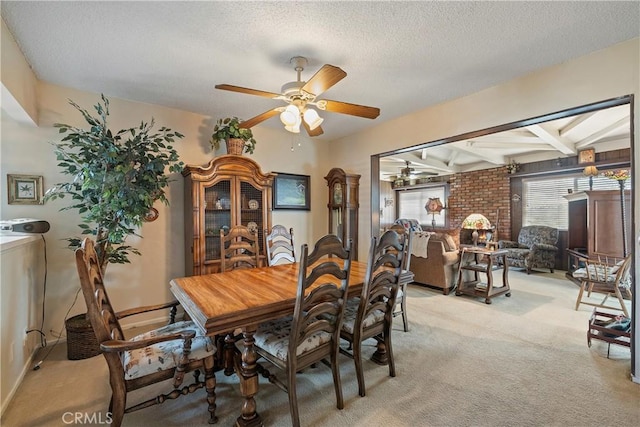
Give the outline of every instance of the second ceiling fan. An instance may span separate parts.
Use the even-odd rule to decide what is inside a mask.
[[[298,133],[302,124],[310,137],[321,135],[323,131],[320,125],[323,120],[311,106],[323,111],[345,114],[366,118],[374,119],[379,116],[380,112],[379,108],[366,106],[331,100],[319,100],[316,98],[348,75],[340,68],[332,65],[326,64],[307,81],[301,81],[301,73],[307,64],[307,59],[303,57],[295,57],[291,59],[297,74],[297,81],[286,83],[282,88],[280,93],[269,92],[226,84],[215,85],[216,89],[225,90],[276,99],[286,102],[287,106],[274,108],[241,123],[241,127],[250,128],[278,114],[287,131]]]

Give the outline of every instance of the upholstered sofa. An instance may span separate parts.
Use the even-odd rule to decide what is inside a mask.
[[[510,267],[516,267],[525,268],[528,275],[533,268],[548,268],[553,273],[555,266],[555,260],[558,249],[557,245],[558,237],[558,229],[553,227],[533,225],[522,227],[519,233],[517,241],[512,241],[502,240],[498,242],[498,248],[508,250],[507,259]]]
[[[457,272],[459,260],[459,251],[454,239],[450,235],[442,233],[418,232],[413,232],[412,239],[412,249],[410,269],[414,274],[414,282],[442,289],[446,296],[455,285],[457,278]],[[428,235],[428,241],[426,244],[426,254],[422,248],[421,250],[420,239]]]

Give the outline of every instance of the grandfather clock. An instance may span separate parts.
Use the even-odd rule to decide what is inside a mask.
[[[354,252],[354,259],[357,259],[358,251],[358,219],[359,197],[359,183],[360,175],[344,173],[346,172],[339,168],[332,168],[325,178],[327,182],[329,190],[329,199],[328,203],[329,219],[329,233],[337,235],[346,245],[348,239],[352,239],[352,248]]]

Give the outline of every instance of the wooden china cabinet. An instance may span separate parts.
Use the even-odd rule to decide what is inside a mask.
[[[332,168],[326,177],[329,193],[329,199],[328,203],[329,217],[328,221],[329,229],[329,233],[337,235],[346,245],[347,239],[352,239],[352,248],[354,252],[354,259],[357,259],[358,251],[358,220],[359,198],[359,183],[360,175],[347,173],[343,170],[339,168]]]
[[[262,173],[259,165],[248,157],[237,155],[224,155],[212,159],[207,165],[199,166],[187,165],[181,174],[185,177],[185,265],[186,275],[199,275],[215,273],[220,270],[220,232],[228,232],[229,226],[242,225],[258,231],[261,259],[264,264],[263,234],[265,229],[271,229],[272,199],[272,187],[276,173]]]

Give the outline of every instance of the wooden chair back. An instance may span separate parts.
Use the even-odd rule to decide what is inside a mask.
[[[112,425],[117,427],[121,425],[124,414],[148,407],[195,391],[205,386],[207,393],[207,409],[210,415],[209,422],[214,424],[217,420],[215,413],[215,384],[214,361],[215,347],[211,346],[203,353],[200,349],[210,340],[204,336],[196,337],[196,325],[189,321],[174,324],[177,301],[150,306],[141,307],[115,312],[108,297],[93,240],[86,238],[75,252],[76,264],[84,299],[88,310],[87,314],[103,355],[109,367],[109,381],[112,392],[109,410],[112,414]],[[126,340],[119,322],[120,318],[162,309],[171,309],[170,322],[171,332],[153,331],[141,335],[131,340]],[[127,394],[126,393],[173,378],[173,389],[169,393],[160,394],[138,404],[126,408]],[[175,363],[160,363],[166,367],[143,374],[136,372],[139,360],[134,358],[133,352],[152,355],[158,353],[155,345],[162,346],[167,362],[171,360]],[[183,381],[185,373],[196,371],[195,382],[178,390]],[[205,382],[199,380],[200,372],[205,372]],[[199,357],[194,356],[192,350],[196,351]]]
[[[402,238],[395,232],[391,230],[384,233],[378,241],[377,237],[372,238],[371,245],[367,261],[367,268],[364,285],[362,291],[355,323],[356,334],[363,334],[366,329],[376,328],[383,332],[382,328],[390,328],[397,295],[399,279],[406,256],[406,250],[407,238]],[[384,321],[379,321],[370,326],[364,327],[365,320],[378,310],[384,313]]]
[[[388,230],[379,239],[373,236],[367,260],[367,269],[363,289],[355,309],[352,300],[348,304],[341,333],[341,337],[353,345],[353,355],[344,350],[343,352],[354,359],[360,396],[365,396],[365,387],[362,360],[362,342],[367,339],[375,337],[378,342],[378,349],[371,358],[378,363],[389,367],[389,376],[395,377],[395,367],[391,339],[392,324],[403,263],[403,258],[406,253],[407,238],[401,239],[400,235],[392,230]]]
[[[270,233],[266,229],[264,235],[265,242],[264,244],[267,262],[269,266],[281,263],[293,263],[296,261],[295,254],[295,246],[293,234],[293,228],[287,229],[281,225],[274,225]]]
[[[345,249],[342,242],[336,235],[326,235],[317,241],[309,255],[307,244],[302,246],[298,280],[298,286],[289,342],[287,364],[288,390],[290,397],[292,421],[294,425],[299,425],[299,418],[295,386],[296,372],[324,359],[330,358],[337,404],[338,409],[344,408],[338,360],[340,336],[340,329],[343,317],[353,253],[350,239]],[[330,340],[297,357],[298,348],[307,340],[320,334],[330,336]]]
[[[256,230],[251,230],[245,226],[240,225],[231,227],[229,231],[226,235],[221,231],[220,235],[221,255],[221,260],[220,267],[222,272],[228,271],[239,268],[255,268],[260,265],[259,254],[258,236]]]
[[[103,276],[93,240],[89,239],[84,239],[81,247],[75,252],[77,268],[81,286],[88,312],[88,316],[97,339],[98,344],[110,340],[124,340],[124,335],[116,314],[111,304],[104,285]],[[105,354],[108,359],[110,355]]]

